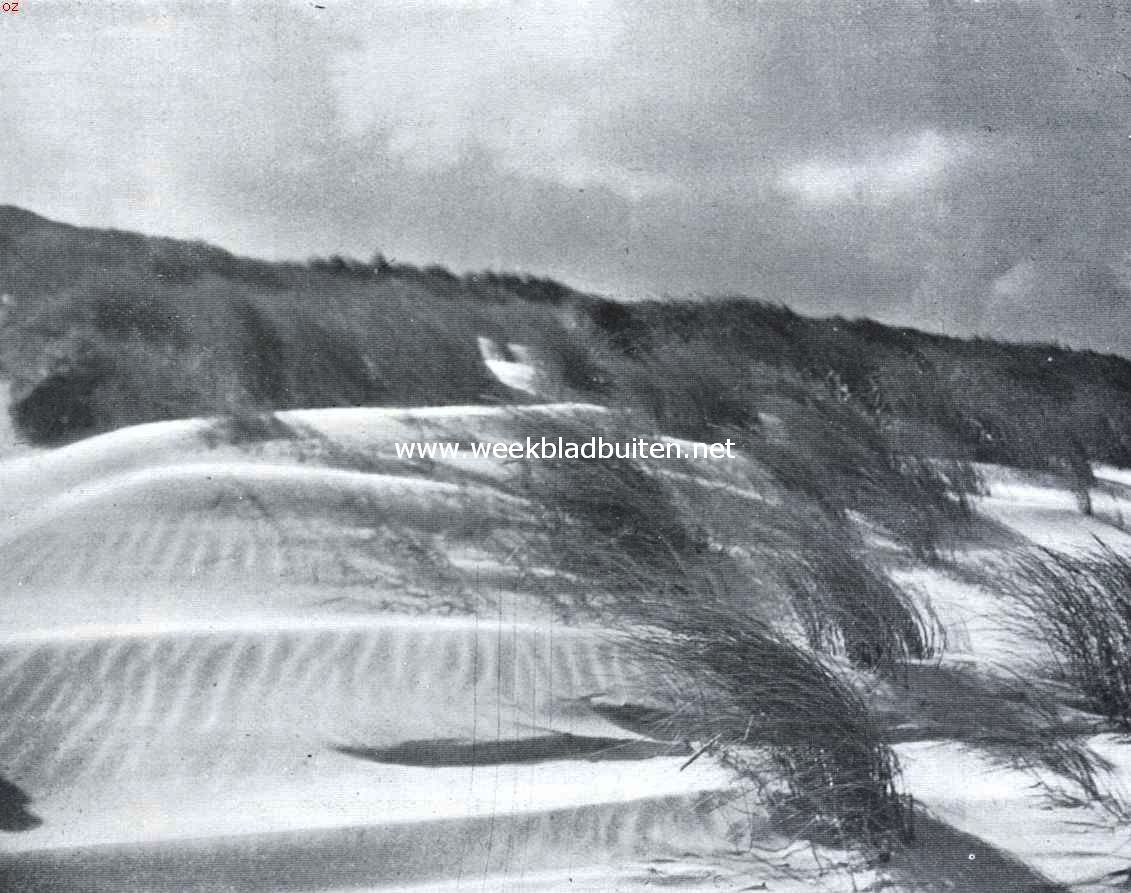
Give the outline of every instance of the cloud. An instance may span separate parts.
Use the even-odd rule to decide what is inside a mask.
[[[388,154],[415,173],[454,167],[475,151],[487,151],[502,170],[575,187],[602,186],[631,199],[671,186],[671,180],[633,170],[585,152],[583,145],[585,129],[609,103],[623,98],[622,84],[602,78],[629,37],[624,5],[613,0],[577,0],[571,3],[439,3],[428,12],[388,17],[387,12],[368,18],[371,37],[336,58],[332,78],[348,134],[356,139],[378,133]]]
[[[782,173],[781,186],[810,204],[821,205],[851,202],[885,204],[901,198],[920,195],[937,184],[941,176],[958,161],[963,153],[959,141],[945,139],[929,128],[914,137],[873,151],[870,157],[863,160],[831,160],[809,161],[788,166]]]
[[[317,27],[261,8],[239,17],[216,9],[193,15],[151,12],[151,6],[114,6],[114,14],[87,6],[61,4],[39,8],[5,52],[12,75],[0,101],[0,127],[8,136],[0,145],[4,158],[0,182],[7,196],[43,212],[90,225],[112,225],[214,238],[239,232],[241,221],[217,221],[214,185],[229,166],[273,171],[278,179],[297,179],[304,164],[321,153],[322,129],[332,124],[329,101],[319,85],[322,52]]]
[[[471,268],[515,267],[625,294],[748,293],[819,312],[862,313],[959,332],[1030,333],[1024,311],[1065,339],[1106,344],[1131,327],[1120,297],[1128,279],[1126,234],[1131,223],[1131,84],[1116,71],[1131,45],[1131,15],[1109,4],[876,0],[855,4],[650,0],[350,0],[330,3],[118,4],[107,7],[60,0],[6,23],[6,83],[0,98],[0,187],[4,199],[70,221],[215,240],[237,251],[276,257],[340,251]]]

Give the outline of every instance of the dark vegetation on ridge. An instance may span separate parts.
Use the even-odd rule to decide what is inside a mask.
[[[928,608],[900,589],[876,562],[870,528],[919,560],[934,561],[972,511],[968,497],[981,487],[973,461],[1052,470],[1070,479],[1086,512],[1094,460],[1131,467],[1131,360],[1046,345],[958,339],[858,320],[808,318],[780,305],[740,298],[619,303],[534,277],[485,273],[457,276],[442,268],[333,257],[301,264],[252,261],[208,245],[60,225],[18,209],[0,207],[0,375],[12,381],[15,426],[28,440],[49,445],[136,423],[196,415],[220,415],[233,439],[277,434],[273,410],[318,406],[522,403],[560,399],[604,404],[613,411],[589,427],[529,413],[530,435],[662,435],[738,443],[740,459],[727,469],[731,486],[709,489],[690,467],[624,462],[536,462],[501,485],[533,512],[518,544],[505,541],[505,563],[524,572],[523,585],[560,611],[624,629],[679,695],[656,737],[703,743],[756,789],[784,827],[841,841],[910,836],[912,809],[898,791],[898,768],[883,727],[849,679],[864,675],[888,677],[939,654],[940,627]],[[1096,652],[1073,625],[1077,602],[1060,597],[1063,675],[1104,679],[1085,692],[1094,709],[1127,724],[1127,681],[1110,670],[1127,637],[1113,636]],[[1029,571],[1038,589],[1098,600],[1094,583],[1126,585],[1125,566],[1070,566],[1059,560]],[[508,388],[489,371],[478,338],[527,347],[545,374],[538,397]],[[363,748],[353,755],[366,759],[421,758]],[[1103,610],[1126,621],[1126,604],[1110,598]],[[429,760],[467,760],[458,745]],[[551,740],[527,757],[540,759],[562,744]],[[380,456],[340,458],[380,466]]]
[[[540,399],[576,399],[603,403],[634,416],[639,433],[659,433],[713,441],[731,436],[772,478],[832,519],[855,513],[926,560],[936,559],[951,527],[970,513],[964,496],[979,487],[970,459],[1052,469],[1071,477],[1087,510],[1092,460],[1131,465],[1131,361],[1058,347],[956,339],[859,320],[807,318],[779,305],[738,298],[625,304],[577,292],[548,279],[489,273],[456,276],[441,268],[333,257],[300,264],[249,260],[205,244],[65,226],[15,208],[0,208],[0,363],[0,373],[12,380],[15,427],[31,442],[55,443],[142,422],[212,413],[236,420],[233,430],[269,430],[256,420],[271,410],[324,406],[530,402],[530,396],[503,385],[486,367],[477,339],[527,346],[547,373]]]
[[[525,399],[498,382],[483,365],[475,337],[528,345],[555,371],[564,396],[622,400],[648,411],[669,432],[702,438],[727,428],[765,431],[769,422],[834,429],[853,441],[882,439],[894,454],[982,460],[1084,473],[1087,458],[1131,466],[1131,361],[1052,345],[957,339],[857,320],[807,318],[779,305],[741,299],[624,304],[580,293],[548,279],[490,273],[456,276],[442,268],[333,257],[298,265],[241,258],[207,244],[64,226],[19,209],[0,206],[0,290],[14,299],[0,332],[0,369],[14,382],[16,425],[31,441],[48,442],[186,414],[333,405],[513,402]]]

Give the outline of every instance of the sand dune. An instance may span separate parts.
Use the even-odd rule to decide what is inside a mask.
[[[522,345],[510,344],[501,347],[489,338],[478,336],[477,342],[481,357],[489,371],[502,383],[512,388],[534,395],[538,393],[545,377],[544,372],[539,369],[528,348]]]
[[[611,641],[591,632],[508,623],[392,619],[380,616],[346,623],[306,623],[273,628],[269,621],[199,627],[134,627],[119,634],[99,628],[27,633],[0,645],[0,713],[7,718],[0,735],[8,777],[38,798],[84,780],[115,783],[144,774],[228,783],[234,778],[305,765],[309,753],[337,746],[386,747],[417,739],[508,740],[557,732],[619,739],[634,737],[597,716],[568,706],[593,693],[624,699],[638,684]]]
[[[955,742],[939,740],[903,744],[898,747],[908,786],[939,818],[982,841],[992,842],[1025,863],[1073,889],[1112,889],[1100,879],[1114,871],[1125,870],[1131,857],[1131,842],[1119,824],[1095,809],[1052,805],[1032,788],[1037,777],[1054,784],[1062,783],[1046,772],[1035,775],[990,759],[986,754]],[[1123,765],[1113,781],[1116,789],[1131,782],[1131,762],[1110,739],[1093,738],[1099,750]]]
[[[222,425],[211,419],[187,419],[138,425],[99,435],[53,450],[10,457],[0,465],[0,508],[11,510],[41,499],[140,469],[234,460],[245,462],[256,457],[255,444],[234,445],[226,442]],[[517,407],[461,406],[407,409],[364,407],[293,410],[275,414],[284,425],[319,434],[354,452],[370,451],[391,458],[393,444],[399,441],[457,439],[460,434],[475,433],[484,437],[507,437],[517,416],[528,421],[579,418],[605,413],[604,408],[587,404],[565,403]]]
[[[1030,700],[1046,655],[1011,615],[1005,597],[995,585],[996,574],[1008,575],[1010,551],[1035,546],[1072,551],[1095,551],[1100,540],[1124,555],[1131,554],[1131,536],[1117,523],[1131,505],[1128,495],[1116,482],[1093,489],[1095,517],[1085,517],[1066,482],[1051,475],[984,465],[980,470],[990,492],[975,501],[982,515],[996,522],[1016,543],[970,542],[956,552],[954,567],[903,567],[892,574],[901,584],[927,596],[947,630],[947,655],[936,665],[913,668],[901,681],[900,697],[907,706],[907,724],[895,732],[906,785],[931,812],[933,833],[949,828],[969,851],[971,862],[980,863],[984,846],[1005,859],[1002,867],[1026,865],[1048,878],[1031,889],[1111,889],[1104,876],[1127,866],[1131,853],[1117,821],[1094,804],[1073,806],[1050,797],[1041,784],[1077,794],[1072,784],[1044,769],[1011,764],[993,746],[1029,729],[1032,746],[1077,736],[1114,765],[1112,775],[1099,780],[1110,792],[1131,792],[1131,756],[1109,736],[1095,736],[1096,717],[1063,709],[1059,725],[1027,713],[1039,699]],[[967,869],[969,889],[993,889],[990,875]],[[957,873],[954,888],[966,889]]]
[[[193,420],[138,426],[0,465],[0,584],[8,591],[10,611],[0,619],[0,631],[54,623],[127,622],[249,613],[336,610],[494,613],[502,598],[528,616],[542,609],[522,592],[521,569],[506,559],[514,545],[499,546],[498,532],[522,536],[529,508],[497,485],[516,470],[496,459],[450,461],[446,473],[382,464],[398,440],[472,436],[487,440],[512,438],[516,418],[502,408],[454,408],[413,410],[331,409],[280,413],[280,419],[298,433],[292,439],[241,446],[217,444],[211,422]],[[674,464],[661,470],[680,486],[709,485],[731,490],[740,473],[719,463],[695,468],[697,478]],[[601,410],[580,403],[522,407],[522,419],[579,417]],[[344,456],[362,467],[333,467]],[[742,491],[742,500],[760,498],[758,493]]]
[[[281,610],[348,597],[376,606],[391,598],[428,583],[423,571],[414,574],[404,537],[433,544],[456,558],[480,547],[498,525],[516,523],[523,509],[488,489],[329,469],[229,463],[156,468],[130,472],[48,500],[9,525],[0,539],[0,579],[11,596],[0,630],[47,621],[70,623],[112,619],[123,621],[178,616],[187,611],[232,613],[277,604]],[[493,565],[483,553],[468,575],[481,582],[501,582],[515,573]]]
[[[414,824],[371,823],[355,826],[141,844],[46,849],[23,854],[19,860],[0,858],[0,882],[5,889],[59,893],[63,891],[182,890],[207,891],[257,890],[282,891],[400,887],[454,879],[455,889],[495,890],[521,888],[525,877],[559,867],[554,889],[568,889],[573,872],[593,874],[589,866],[621,863],[652,856],[678,856],[690,849],[712,849],[725,840],[726,822],[720,812],[696,809],[692,797],[675,796],[537,812],[498,813],[458,819],[436,819]],[[598,875],[608,884],[607,869]]]
[[[681,773],[685,748],[664,749],[586,709],[585,698],[598,693],[611,700],[638,698],[640,680],[605,635],[586,630],[464,620],[374,617],[334,620],[122,627],[28,631],[8,637],[0,648],[0,751],[6,755],[6,771],[42,824],[0,838],[0,872],[12,889],[209,889],[308,889],[315,886],[540,869],[582,860],[599,862],[696,847],[721,848],[735,815],[701,806],[730,784],[726,773],[706,760]],[[372,753],[449,746],[453,739],[469,745],[460,761],[378,760]],[[546,745],[547,740],[631,747],[615,761]]]
[[[592,710],[588,699],[640,701],[642,682],[607,633],[521,621],[529,606],[505,587],[514,572],[478,549],[493,523],[518,524],[523,506],[504,497],[479,468],[466,480],[444,481],[323,465],[303,454],[312,433],[346,452],[369,453],[397,441],[472,429],[481,437],[508,437],[509,418],[498,410],[435,411],[330,410],[283,414],[300,439],[243,448],[216,442],[210,424],[198,420],[143,426],[0,465],[0,499],[7,521],[0,533],[0,577],[9,593],[0,626],[0,744],[6,780],[28,800],[19,806],[43,823],[0,838],[0,881],[9,888],[36,890],[99,889],[304,889],[518,873],[725,846],[731,818],[702,804],[730,785],[728,774],[705,758],[681,773],[688,745],[649,741]],[[428,578],[380,537],[391,530],[423,536],[492,595],[456,619],[389,616],[389,600],[408,579],[417,588],[399,594],[412,614],[434,612]],[[555,415],[590,412],[587,406],[524,409]]]
[[[28,890],[156,889],[243,890],[372,889],[468,881],[477,889],[572,889],[574,874],[599,889],[644,887],[667,876],[646,860],[703,855],[725,890],[772,878],[771,889],[813,889],[793,875],[723,872],[736,833],[772,835],[736,800],[732,777],[707,756],[681,772],[690,743],[650,739],[613,706],[652,702],[644,674],[626,658],[622,641],[604,631],[551,623],[492,539],[495,528],[520,532],[528,506],[497,485],[513,470],[494,460],[461,460],[425,470],[381,462],[397,440],[512,437],[516,417],[499,408],[427,410],[328,409],[279,414],[295,437],[239,445],[224,441],[205,419],[147,425],[0,463],[0,580],[6,599],[0,634],[0,822],[0,888]],[[1086,544],[1096,529],[1131,549],[1131,540],[1111,523],[1126,499],[1115,480],[1097,498],[1098,519],[1082,519],[1068,491],[1052,482],[992,470],[982,512],[1037,542]],[[900,578],[929,590],[959,656],[1006,664],[1026,651],[984,587],[936,569],[919,568]],[[920,853],[934,865],[930,883],[950,879],[960,889],[994,890],[987,877],[1045,883],[1002,850],[977,842],[993,871],[976,878],[954,853],[975,839],[939,833]],[[950,809],[949,792],[931,788],[920,748],[927,728],[901,746],[915,793],[965,832],[994,837],[983,812]],[[658,469],[675,485],[761,502],[746,470],[674,464]],[[523,408],[524,418],[582,419],[600,408],[566,404]],[[1018,836],[1019,853],[1064,878],[1061,862],[1036,852],[1038,833]],[[1036,822],[1028,800],[1012,791],[993,803],[1017,815]],[[960,734],[940,696],[934,732]],[[836,872],[820,883],[848,888],[851,878]],[[694,871],[671,881],[696,890]],[[1110,861],[1088,858],[1085,868],[1105,871]],[[419,563],[413,549],[441,557]]]
[[[995,466],[982,466],[980,470],[989,492],[977,501],[981,512],[1020,534],[1026,540],[1040,546],[1059,549],[1095,549],[1097,538],[1122,552],[1131,552],[1131,535],[1125,528],[1131,524],[1131,491],[1122,485],[1115,470],[1101,468],[1096,471],[1101,485],[1092,489],[1093,517],[1083,517],[1075,496],[1065,482],[1052,476]]]

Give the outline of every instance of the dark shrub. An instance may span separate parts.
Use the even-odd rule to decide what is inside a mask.
[[[92,396],[104,373],[97,365],[80,366],[58,369],[13,403],[11,412],[15,426],[22,435],[35,442],[50,443],[90,433],[97,423],[92,405]]]

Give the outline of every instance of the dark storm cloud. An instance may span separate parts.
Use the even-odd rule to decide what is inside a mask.
[[[745,292],[817,311],[869,314],[961,332],[1047,337],[1131,351],[1128,298],[1131,131],[1130,15],[1116,4],[1044,2],[723,2],[435,0],[330,5],[114,6],[102,16],[76,6],[21,20],[0,115],[8,133],[4,199],[83,223],[123,226],[213,239],[237,250],[286,257],[341,251],[471,267],[517,267],[628,295]]]

